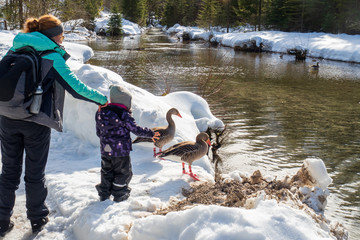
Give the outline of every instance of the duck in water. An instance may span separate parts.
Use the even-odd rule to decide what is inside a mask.
[[[319,70],[319,66],[320,68],[319,63],[318,61],[316,64],[317,65],[313,65],[310,67],[314,70]]]

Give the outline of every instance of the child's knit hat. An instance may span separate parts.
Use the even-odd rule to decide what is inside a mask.
[[[119,85],[111,85],[110,88],[110,102],[113,103],[123,104],[124,105],[129,109],[131,108],[131,104],[132,96],[130,92],[125,88]]]

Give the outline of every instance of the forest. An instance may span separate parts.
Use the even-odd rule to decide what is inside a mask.
[[[8,29],[20,28],[28,17],[37,17],[48,13],[56,15],[63,21],[74,19],[84,19],[84,26],[90,30],[94,29],[94,21],[102,10],[107,10],[117,14],[121,13],[124,18],[143,26],[150,24],[155,19],[163,26],[172,26],[177,23],[186,26],[197,26],[209,28],[214,27],[226,28],[228,32],[230,28],[246,25],[251,27],[254,31],[267,30],[277,30],[289,32],[318,32],[360,34],[360,0],[0,0],[0,18],[6,20]]]

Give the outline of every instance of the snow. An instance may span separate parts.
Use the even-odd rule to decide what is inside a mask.
[[[315,181],[315,185],[319,187],[324,190],[332,183],[332,179],[330,177],[327,173],[326,167],[324,163],[321,159],[315,158],[309,158],[304,161],[305,166],[308,170],[310,174],[313,178]]]
[[[108,28],[107,24],[109,23],[110,13],[108,12],[101,11],[100,17],[95,19],[95,27],[94,32],[88,31],[85,27],[81,26],[85,20],[81,19],[71,20],[63,23],[65,31],[65,35],[66,41],[85,41],[89,39],[96,39],[97,37],[95,33],[98,33],[100,29],[107,30]],[[122,18],[122,28],[125,35],[136,35],[141,34],[145,30],[137,24],[130,21],[126,19]]]
[[[173,240],[177,239],[181,240],[189,239],[234,240],[263,239],[331,239],[324,230],[308,229],[308,225],[316,225],[316,223],[311,219],[301,210],[295,210],[287,206],[281,204],[277,204],[275,200],[263,201],[254,209],[228,208],[217,206],[198,206],[186,211],[183,211],[170,213],[165,216],[151,216],[144,219],[139,219],[135,221],[133,226],[130,231],[130,235],[135,239],[145,239],[149,240],[166,239]]]
[[[191,39],[195,40],[202,39],[208,41],[215,42],[227,47],[243,47],[254,41],[257,47],[259,47],[261,43],[264,51],[284,53],[291,49],[299,49],[308,51],[308,56],[327,59],[360,63],[360,36],[358,35],[337,34],[323,33],[305,33],[291,32],[271,31],[243,32],[235,31],[228,33],[212,31],[210,32],[206,30],[195,27],[185,27],[177,24],[167,30],[167,34],[175,33],[178,37],[182,37],[185,33],[189,35]]]
[[[297,209],[275,201],[266,199],[263,194],[247,202],[246,208],[231,208],[212,205],[199,205],[187,210],[169,213],[164,216],[152,214],[158,209],[168,206],[172,201],[184,199],[181,190],[195,184],[188,175],[182,175],[181,164],[175,162],[159,160],[153,157],[151,143],[134,144],[131,156],[134,175],[130,185],[132,189],[130,198],[126,202],[116,203],[110,200],[100,202],[94,186],[100,181],[100,161],[99,140],[95,134],[95,123],[94,116],[98,106],[91,103],[77,100],[66,94],[63,133],[52,131],[50,151],[46,173],[48,192],[47,203],[51,210],[50,221],[42,232],[37,235],[36,239],[155,239],[336,239],[330,233],[330,229],[326,221],[320,224],[304,210]],[[223,129],[224,125],[221,120],[213,116],[206,101],[200,97],[190,92],[175,92],[165,96],[156,96],[138,87],[123,81],[121,76],[105,68],[84,64],[93,54],[91,49],[80,44],[65,42],[65,47],[72,56],[68,63],[71,68],[82,81],[108,95],[110,84],[119,84],[125,86],[133,95],[133,115],[140,126],[153,127],[166,124],[165,115],[168,109],[175,106],[180,112],[183,118],[173,117],[177,127],[175,139],[163,148],[185,140],[194,140],[196,135],[209,127]],[[360,62],[359,47],[359,36],[320,34],[306,34],[271,32],[246,33],[243,37],[227,34],[216,36],[222,44],[231,46],[246,38],[256,38],[257,42],[271,41],[272,49],[279,50],[299,45],[296,39],[307,43],[313,53],[321,49],[319,56],[327,57],[334,56],[342,60],[350,58],[348,49],[352,49],[352,60]],[[313,205],[314,211],[323,211],[326,201],[319,206],[318,197],[330,194],[326,188],[332,182],[327,174],[325,166],[321,159],[307,159],[304,164],[316,181],[317,186],[302,186],[301,191],[307,196],[308,204]],[[3,239],[22,239],[31,238],[30,225],[26,218],[24,183],[20,184],[12,219],[15,223],[14,230]],[[199,177],[202,182],[214,183],[214,171],[207,156],[193,163],[193,170]],[[0,57],[4,56],[11,45],[16,32],[12,31],[0,31]],[[237,171],[226,176],[241,182],[242,177],[251,175]],[[337,48],[324,43],[327,41],[335,42]],[[347,43],[346,47],[337,44],[342,41]]]
[[[122,19],[122,28],[124,32],[124,34],[129,35],[141,34],[143,31],[143,29],[137,24],[123,18]],[[96,19],[96,24],[95,31],[98,32],[100,28],[107,29],[107,25],[110,17],[110,13],[102,11],[100,17]]]

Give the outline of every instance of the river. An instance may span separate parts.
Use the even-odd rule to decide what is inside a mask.
[[[328,219],[343,222],[349,233],[349,239],[360,239],[360,78],[359,64],[355,64],[310,58],[301,62],[295,61],[294,56],[266,53],[255,53],[235,52],[232,48],[214,47],[202,42],[193,42],[183,43],[156,30],[139,36],[83,42],[91,47],[95,54],[89,63],[107,68],[121,75],[124,80],[158,95],[168,91],[190,91],[202,96],[207,100],[214,115],[226,123],[228,135],[219,153],[223,160],[222,172],[237,170],[251,173],[258,169],[265,175],[282,177],[286,175],[294,175],[306,158],[315,157],[323,160],[334,182],[329,186],[330,194],[325,214]],[[320,68],[315,71],[309,67],[319,60]]]

